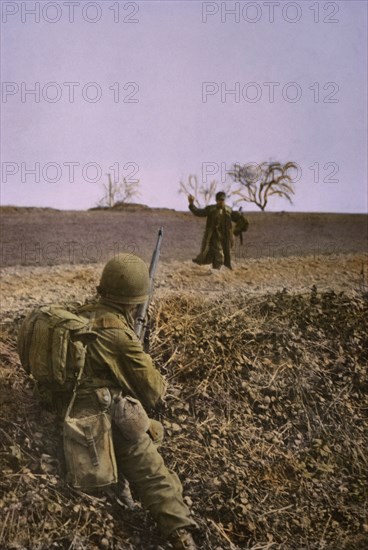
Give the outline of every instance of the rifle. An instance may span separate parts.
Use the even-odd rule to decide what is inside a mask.
[[[142,343],[146,352],[148,351],[149,343],[149,334],[148,309],[152,298],[155,274],[158,264],[163,234],[163,229],[161,226],[158,232],[156,245],[152,255],[151,261],[149,269],[150,287],[148,299],[142,304],[139,307],[135,321],[135,330],[136,334]]]

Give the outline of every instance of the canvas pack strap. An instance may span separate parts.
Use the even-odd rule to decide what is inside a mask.
[[[65,420],[69,418],[73,406],[76,398],[76,394],[82,377],[85,365],[86,359],[87,345],[83,344],[82,342],[77,340],[74,344],[76,353],[75,361],[76,363],[75,365],[77,369],[79,368],[78,374],[76,380],[73,390],[72,396],[65,414]],[[92,333],[92,327],[94,323],[95,317],[95,311],[91,315],[88,326],[88,331]]]

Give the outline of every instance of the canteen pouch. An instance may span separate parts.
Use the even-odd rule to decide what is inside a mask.
[[[113,484],[118,481],[117,468],[112,437],[111,420],[107,412],[101,412],[95,415],[77,418],[66,415],[63,426],[63,439],[65,460],[67,469],[67,482],[76,488],[84,490],[93,489]]]
[[[150,420],[140,401],[130,396],[124,396],[119,395],[114,398],[112,409],[112,418],[114,422],[119,429],[124,439],[131,441],[136,441],[142,437],[146,433],[150,426]]]

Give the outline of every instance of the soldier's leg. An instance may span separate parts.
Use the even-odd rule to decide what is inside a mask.
[[[231,257],[230,252],[228,248],[229,247],[224,247],[224,264],[228,269],[232,269],[231,261]]]
[[[224,257],[222,244],[220,238],[217,236],[213,236],[211,241],[210,250],[211,248],[212,265],[214,269],[218,269],[223,265],[224,261]]]
[[[228,238],[223,235],[221,237],[221,241],[220,245],[222,251],[223,263],[227,268],[232,269],[231,262],[231,243]]]
[[[149,436],[145,434],[136,441],[129,441],[123,438],[119,432],[115,429],[114,434],[115,450],[118,467],[129,482],[135,488],[142,503],[150,512],[157,523],[162,535],[166,538],[175,530],[196,525],[194,521],[190,516],[190,512],[183,500],[181,483],[177,475],[166,467],[162,458]]]

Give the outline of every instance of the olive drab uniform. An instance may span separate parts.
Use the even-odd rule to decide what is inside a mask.
[[[192,261],[198,264],[212,264],[213,268],[217,269],[223,265],[232,270],[231,261],[231,249],[234,242],[232,222],[235,222],[239,228],[247,226],[247,222],[240,212],[234,211],[227,205],[220,206],[216,204],[207,206],[204,208],[199,208],[190,203],[189,208],[193,214],[199,217],[207,217],[206,226],[199,255]],[[238,234],[235,228],[234,234]]]
[[[102,298],[98,303],[80,308],[79,314],[88,317],[94,313],[93,330],[98,333],[98,339],[88,346],[85,368],[85,374],[79,387],[74,409],[76,415],[91,414],[105,404],[99,400],[98,389],[107,388],[112,396],[120,394],[132,396],[138,399],[148,409],[155,405],[163,395],[165,388],[164,379],[153,365],[150,356],[143,351],[142,346],[135,334],[130,316],[123,309],[108,303]],[[181,484],[177,475],[166,467],[149,433],[143,433],[138,440],[128,439],[113,425],[113,439],[118,470],[135,488],[142,503],[151,513],[158,525],[163,536],[167,537],[176,529],[195,525],[188,508],[183,501]],[[70,399],[70,394],[60,394],[54,397],[59,400],[59,409],[63,415]],[[154,426],[157,432],[157,422]]]
[[[78,308],[78,314],[91,320],[92,330],[98,334],[98,338],[88,345],[84,369],[74,404],[74,413],[77,418],[97,413],[101,409],[108,411],[119,395],[138,400],[148,410],[156,404],[165,392],[165,380],[154,366],[150,356],[144,352],[142,345],[134,331],[133,318],[127,305],[141,303],[147,296],[149,287],[148,270],[144,278],[140,279],[140,271],[136,276],[134,264],[126,264],[132,261],[132,254],[123,254],[106,264],[98,289],[100,296],[99,301]],[[162,426],[156,421],[149,421],[150,429],[146,432],[147,424],[137,438],[118,429],[116,423],[112,425],[113,443],[118,471],[135,489],[142,503],[151,513],[164,537],[176,536],[177,548],[196,548],[186,528],[195,527],[196,523],[190,516],[190,512],[183,500],[181,484],[176,474],[168,469],[157,449],[158,441],[163,432]],[[54,394],[54,402],[60,414],[64,414],[70,400],[70,392],[59,392]],[[184,536],[190,539],[189,547],[180,537],[184,529]]]

